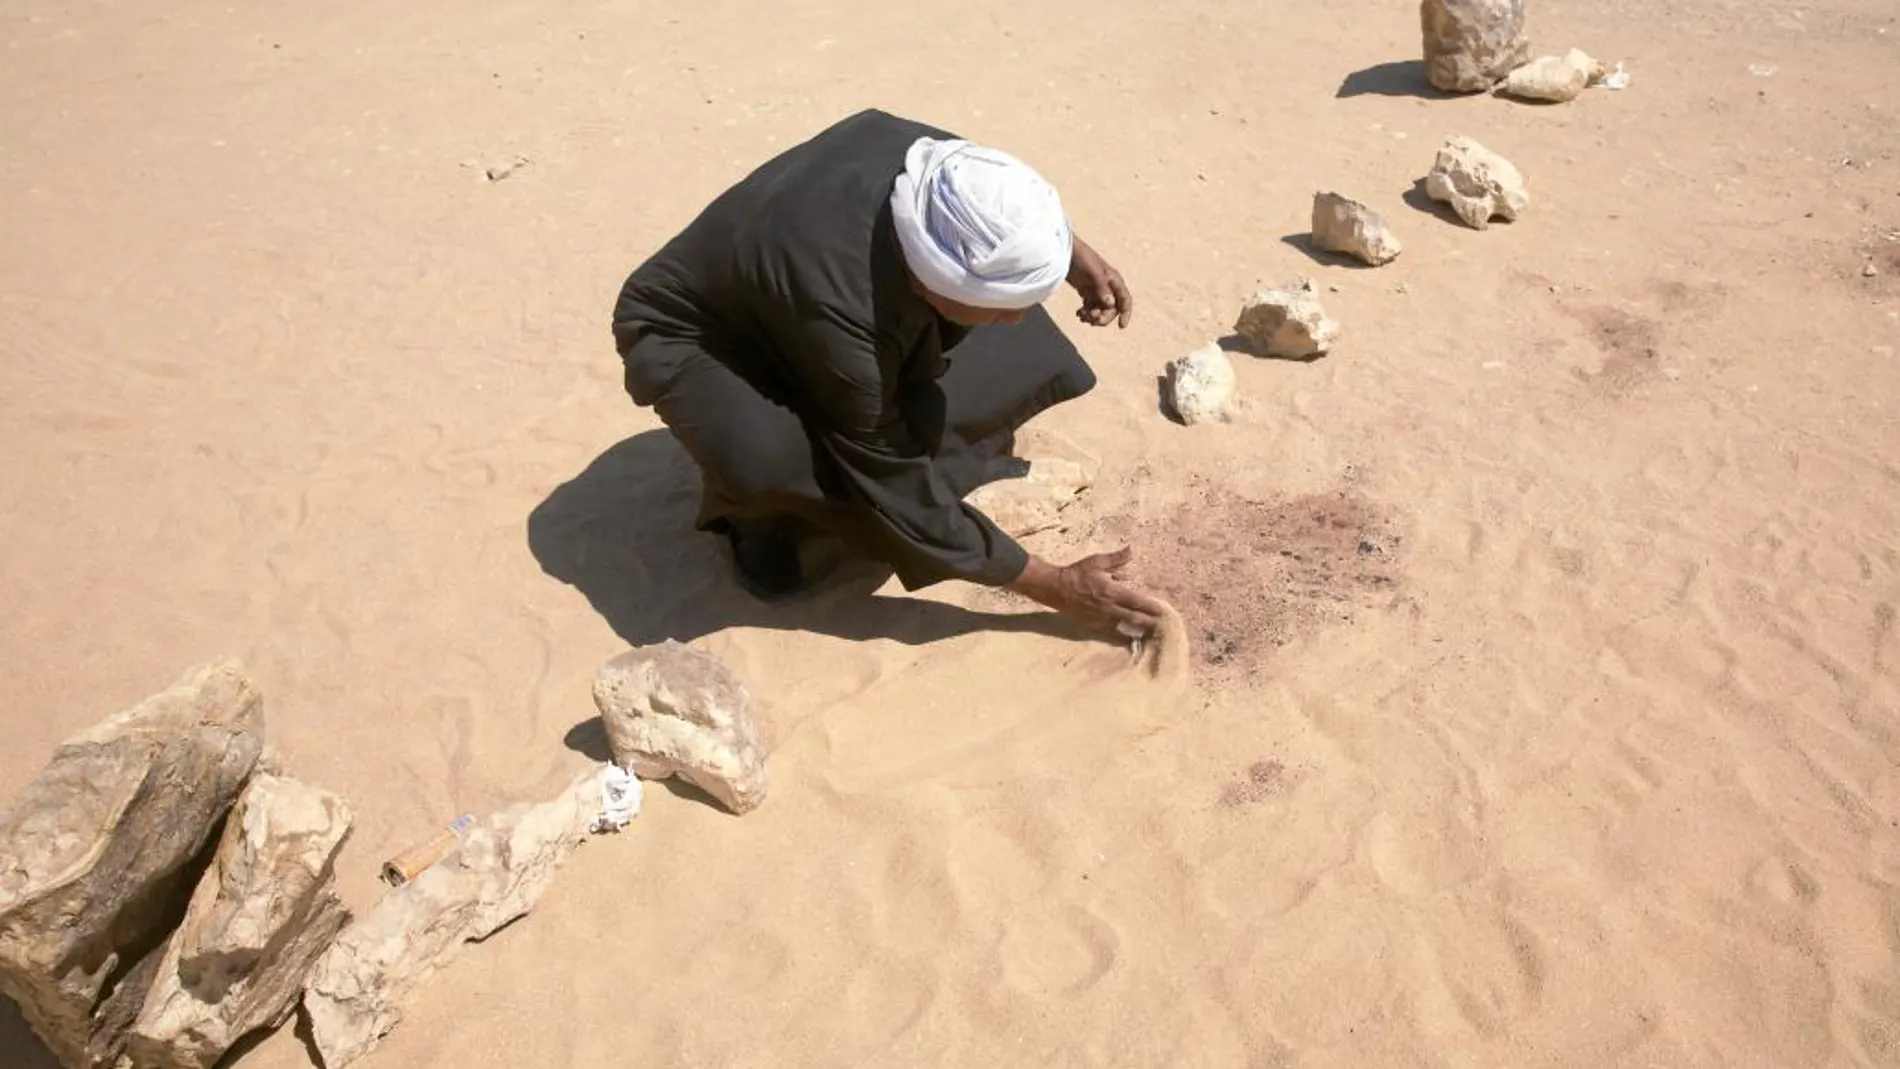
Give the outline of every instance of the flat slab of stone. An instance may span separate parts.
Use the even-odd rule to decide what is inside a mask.
[[[590,769],[549,802],[512,806],[470,829],[458,851],[391,892],[341,933],[316,965],[305,988],[303,1004],[319,1054],[327,1069],[340,1069],[371,1051],[402,1020],[404,1003],[424,983],[458,958],[468,942],[483,938],[530,911],[552,881],[562,863],[586,837],[603,801],[601,773]]]

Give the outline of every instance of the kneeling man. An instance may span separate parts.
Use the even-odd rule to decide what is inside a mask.
[[[1032,556],[963,498],[1007,469],[1016,430],[1033,416],[1092,389],[1094,374],[1040,305],[1066,282],[1082,296],[1078,317],[1089,325],[1126,324],[1133,304],[1121,276],[1072,232],[1055,189],[1013,156],[883,112],[867,111],[843,121],[763,165],[719,198],[625,281],[612,326],[634,403],[653,408],[697,464],[705,480],[699,527],[728,537],[742,581],[757,597],[781,597],[803,584],[798,543],[815,532],[831,533],[860,555],[887,563],[909,591],[951,578],[1009,588],[1096,626],[1145,635],[1165,611],[1158,601],[1116,579],[1128,550],[1058,566]]]

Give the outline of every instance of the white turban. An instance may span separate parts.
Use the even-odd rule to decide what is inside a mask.
[[[907,151],[904,172],[897,177],[891,199],[895,228],[909,268],[926,288],[938,295],[978,308],[1019,310],[1035,306],[1050,297],[1069,274],[1072,234],[1055,189],[1028,165],[1003,152],[959,140],[918,139]]]

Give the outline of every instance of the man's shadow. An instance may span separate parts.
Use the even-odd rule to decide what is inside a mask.
[[[621,638],[635,647],[672,639],[685,642],[737,626],[809,631],[857,641],[879,638],[919,645],[978,630],[1033,632],[1080,639],[1087,634],[1057,614],[1042,611],[1020,614],[979,612],[924,599],[876,594],[891,572],[868,563],[846,561],[809,591],[777,603],[759,602],[738,586],[723,538],[695,530],[700,474],[668,431],[656,428],[616,444],[555,490],[531,513],[526,524],[529,546],[545,573],[578,589]]]

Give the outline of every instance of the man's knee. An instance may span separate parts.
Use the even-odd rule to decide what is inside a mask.
[[[695,425],[688,434],[679,426],[672,430],[706,476],[708,485],[732,505],[755,505],[772,509],[789,497],[812,497],[820,493],[811,469],[811,445],[797,420],[774,420],[762,412],[734,413],[724,421]]]
[[[737,503],[767,503],[788,498],[810,496],[816,493],[809,443],[801,433],[793,437],[759,434],[756,428],[750,428],[719,441],[696,457],[710,479],[718,485],[723,494]]]

